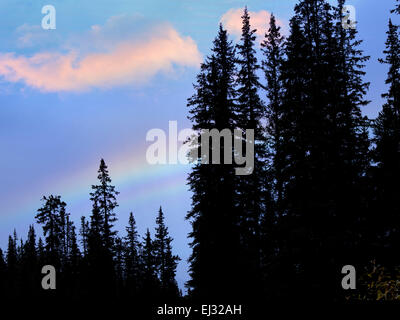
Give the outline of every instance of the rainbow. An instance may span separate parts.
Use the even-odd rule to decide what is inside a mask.
[[[113,184],[120,193],[118,200],[123,201],[129,199],[129,201],[138,204],[154,199],[172,195],[187,191],[186,178],[190,169],[189,165],[176,164],[172,165],[152,165],[148,164],[144,156],[146,151],[140,150],[142,152],[121,154],[116,157],[109,159],[105,159]],[[51,180],[47,181],[43,190],[51,190],[54,194],[61,195],[62,199],[69,204],[77,205],[88,201],[91,190],[91,185],[97,183],[97,173],[99,162],[65,177],[58,181]],[[19,199],[20,204],[12,210],[1,216],[2,225],[9,224],[12,228],[21,221],[29,214],[33,216],[41,204],[40,199],[35,198],[30,194]]]

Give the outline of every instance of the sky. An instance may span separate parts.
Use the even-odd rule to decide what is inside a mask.
[[[96,183],[97,171],[101,157],[105,159],[114,185],[119,192],[116,227],[123,237],[130,211],[134,213],[141,235],[148,228],[153,232],[157,210],[162,205],[171,235],[175,251],[182,259],[178,267],[177,279],[181,288],[187,279],[187,260],[190,254],[187,236],[191,225],[185,220],[191,201],[186,179],[190,166],[179,164],[151,165],[146,161],[146,151],[151,142],[145,140],[148,130],[159,128],[168,133],[169,121],[177,121],[179,130],[190,127],[186,102],[193,93],[193,84],[203,58],[209,54],[211,45],[221,21],[228,30],[232,40],[238,40],[240,29],[240,16],[244,5],[248,6],[253,26],[257,28],[261,37],[265,32],[269,15],[273,11],[286,34],[296,0],[147,0],[79,0],[1,0],[0,6],[0,151],[1,182],[0,187],[0,247],[5,249],[9,234],[15,229],[24,239],[43,197],[52,194],[61,195],[74,221],[78,224],[82,215],[89,217],[91,206],[89,199],[90,186]],[[394,6],[394,0],[352,0],[347,3],[355,6],[359,37],[363,40],[362,49],[372,58],[367,62],[365,79],[371,83],[367,98],[372,101],[362,112],[370,118],[375,117],[381,108],[387,68],[377,62],[384,48],[389,12]],[[42,29],[42,7],[51,4],[56,10],[56,29],[46,30]],[[399,18],[391,15],[395,23],[399,23]]]

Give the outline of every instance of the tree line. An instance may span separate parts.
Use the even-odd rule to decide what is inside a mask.
[[[130,213],[124,236],[119,236],[114,228],[116,217],[114,210],[118,205],[116,200],[117,192],[111,182],[107,166],[102,158],[98,172],[98,184],[92,186],[90,197],[93,207],[89,220],[82,215],[79,236],[67,210],[65,202],[58,196],[51,195],[42,199],[43,205],[36,213],[36,222],[43,226],[43,237],[37,238],[33,225],[30,225],[26,241],[19,239],[16,232],[9,236],[8,245],[5,256],[0,248],[0,294],[2,298],[12,299],[23,298],[71,298],[77,300],[82,299],[133,299],[137,301],[151,300],[174,301],[181,296],[175,277],[177,264],[180,258],[172,252],[172,240],[165,222],[165,217],[161,207],[156,218],[156,225],[153,238],[148,228],[143,239],[139,236],[134,215]],[[56,270],[56,290],[43,290],[41,284],[42,277],[41,270],[44,265],[53,265]]]
[[[190,296],[201,301],[206,298],[233,301],[300,301],[321,300],[325,301],[368,300],[399,298],[398,279],[400,232],[400,208],[398,200],[400,193],[400,64],[398,27],[389,20],[386,47],[381,63],[389,66],[387,80],[388,92],[381,94],[386,101],[376,120],[362,116],[362,108],[369,103],[365,97],[370,84],[364,80],[364,67],[369,58],[361,49],[357,29],[343,28],[345,0],[338,0],[335,6],[324,0],[301,0],[296,4],[288,36],[284,37],[273,13],[260,49],[247,7],[243,12],[241,38],[235,45],[221,24],[210,53],[204,60],[188,104],[193,129],[201,133],[201,129],[255,129],[253,174],[246,176],[235,176],[232,164],[213,165],[197,163],[189,176],[189,185],[193,193],[191,210],[186,217],[193,225],[191,235],[190,280],[187,284]],[[359,277],[356,291],[343,291],[341,269],[346,265],[354,265]],[[385,270],[386,279],[394,280],[372,287],[378,276],[368,276],[374,263]],[[199,146],[195,146],[200,156],[202,151]]]
[[[217,165],[197,163],[189,174],[188,182],[192,195],[192,206],[186,217],[192,227],[190,234],[192,253],[189,260],[188,298],[192,301],[244,302],[265,301],[330,301],[391,299],[399,297],[396,281],[400,264],[400,205],[397,198],[400,193],[400,45],[398,26],[389,19],[386,46],[380,63],[388,66],[387,81],[388,91],[382,94],[385,102],[377,118],[369,119],[362,115],[362,108],[369,103],[365,97],[370,84],[364,80],[364,67],[369,58],[361,49],[357,29],[342,28],[344,0],[334,5],[325,0],[299,0],[290,21],[289,34],[284,37],[273,14],[260,47],[247,8],[243,12],[241,37],[237,44],[233,43],[224,27],[220,26],[209,55],[204,60],[194,86],[194,93],[188,100],[189,117],[196,131],[207,129],[254,130],[254,166],[250,175],[235,175],[234,164]],[[179,259],[172,251],[172,242],[160,207],[154,240],[148,230],[143,240],[139,239],[134,218],[131,213],[125,237],[120,238],[114,228],[117,193],[102,159],[99,171],[99,184],[92,186],[91,200],[93,207],[89,222],[82,216],[79,238],[66,210],[66,205],[59,196],[43,197],[44,203],[36,215],[37,222],[43,225],[44,240],[36,240],[34,229],[30,227],[26,242],[19,240],[16,234],[10,236],[5,256],[0,251],[0,291],[16,296],[29,295],[106,296],[136,298],[140,301],[179,299],[180,295],[175,279],[176,267]],[[53,264],[58,270],[58,289],[54,292],[40,291],[39,268],[45,264]],[[343,290],[341,268],[346,265],[354,265],[358,275],[357,290],[350,292]],[[243,151],[249,141],[243,136]],[[392,13],[400,13],[399,3]],[[199,160],[204,151],[198,149]]]

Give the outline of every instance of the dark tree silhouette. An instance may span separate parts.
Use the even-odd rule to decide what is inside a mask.
[[[242,35],[237,46],[229,41],[227,32],[221,24],[210,53],[201,66],[192,97],[188,99],[189,117],[202,143],[205,138],[202,130],[255,130],[254,147],[254,163],[248,175],[236,176],[235,163],[225,163],[225,144],[209,144],[206,150],[199,145],[191,145],[199,156],[188,178],[192,199],[192,206],[186,217],[193,225],[190,233],[192,252],[189,261],[190,279],[187,283],[189,302],[248,303],[256,301],[335,301],[399,296],[395,285],[400,263],[400,206],[396,200],[400,190],[400,46],[398,26],[390,20],[384,57],[380,62],[388,67],[387,81],[388,91],[381,96],[386,100],[373,125],[360,111],[368,102],[365,97],[369,84],[364,81],[364,64],[368,59],[361,49],[356,29],[345,29],[342,25],[344,0],[338,0],[336,6],[325,0],[299,0],[290,23],[290,35],[283,37],[274,14],[270,18],[269,27],[261,44],[262,66],[258,65],[256,30],[252,29],[250,15],[246,7],[242,17]],[[34,219],[43,227],[43,239],[36,236],[34,225],[30,226],[25,242],[15,231],[9,238],[5,254],[0,248],[0,299],[36,298],[43,302],[55,298],[65,302],[74,299],[107,305],[123,300],[139,308],[149,304],[184,303],[175,278],[179,257],[173,253],[172,242],[162,208],[158,212],[153,240],[148,228],[143,238],[139,235],[134,216],[130,213],[125,235],[118,236],[115,226],[118,193],[113,185],[105,161],[101,159],[98,174],[99,183],[91,187],[92,210],[89,218],[81,217],[79,235],[60,195],[44,197]],[[354,294],[343,291],[340,285],[342,280],[341,267],[351,264],[361,271],[359,285]],[[48,264],[55,265],[57,272],[57,291],[41,289],[41,268]],[[221,141],[233,143],[233,138],[225,135]],[[243,149],[250,137],[244,136],[241,141]],[[264,74],[266,85],[260,83],[259,74]],[[400,14],[400,4],[398,0],[395,12]],[[235,155],[235,151],[228,150],[228,154]],[[266,102],[261,98],[266,91]]]
[[[100,166],[98,171],[98,175],[99,185],[93,185],[92,188],[93,192],[90,195],[93,202],[97,204],[98,208],[102,221],[103,226],[99,226],[106,251],[108,251],[111,256],[112,252],[116,233],[113,229],[113,225],[116,220],[114,210],[118,205],[116,200],[116,196],[120,193],[115,191],[115,187],[110,184],[111,180],[109,176],[108,169],[103,159],[101,159]]]
[[[177,263],[180,259],[179,257],[172,254],[172,248],[171,244],[173,240],[169,235],[168,229],[165,224],[164,214],[161,207],[160,207],[158,215],[156,219],[156,228],[154,244],[154,251],[156,258],[156,266],[161,287],[161,295],[168,297],[177,297],[179,293],[178,287],[175,279]]]
[[[389,20],[389,29],[387,33],[388,37],[386,43],[385,58],[378,61],[389,66],[389,69],[386,83],[389,87],[389,91],[381,96],[386,99],[386,101],[374,124],[375,141],[376,147],[374,151],[374,161],[376,162],[375,177],[375,183],[377,199],[375,210],[379,210],[380,213],[375,222],[379,227],[378,233],[380,248],[385,248],[385,250],[380,250],[380,261],[385,261],[392,266],[396,263],[400,263],[397,253],[400,247],[400,207],[397,198],[400,192],[399,182],[400,178],[400,58],[399,54],[400,50],[400,42],[398,32],[398,27]]]
[[[251,175],[236,176],[236,190],[238,201],[237,206],[241,211],[239,220],[241,244],[241,271],[240,275],[241,283],[236,281],[237,285],[241,287],[240,291],[246,292],[247,298],[252,299],[252,295],[257,297],[261,288],[257,288],[261,285],[261,263],[260,248],[261,236],[260,223],[266,212],[266,205],[270,197],[270,186],[267,177],[267,168],[265,164],[267,155],[267,143],[263,126],[261,121],[265,116],[265,106],[259,95],[261,87],[258,76],[259,67],[256,52],[256,30],[251,28],[249,14],[246,6],[242,18],[242,33],[240,41],[237,47],[237,57],[238,71],[236,84],[237,96],[236,114],[237,118],[236,126],[244,130],[250,129],[254,131],[254,141],[250,141],[254,146],[254,165],[251,169]],[[249,137],[245,137],[243,142],[249,142]]]
[[[266,175],[266,181],[270,187],[270,196],[265,198],[265,211],[262,217],[261,224],[261,265],[263,269],[264,291],[268,291],[266,284],[270,266],[275,256],[277,245],[277,238],[275,226],[278,218],[283,216],[283,182],[284,150],[282,146],[284,137],[281,123],[284,113],[282,109],[282,99],[283,91],[281,70],[284,60],[284,38],[280,32],[281,27],[277,26],[275,17],[272,13],[269,23],[269,28],[261,45],[264,58],[262,65],[267,83],[265,88],[267,93],[268,104],[265,117],[268,124],[266,128],[266,135],[268,150],[268,159],[265,165],[267,170]]]
[[[45,250],[46,261],[58,268],[60,267],[61,263],[60,259],[65,252],[64,249],[64,239],[65,237],[64,232],[66,212],[66,203],[62,201],[60,196],[55,196],[51,195],[48,197],[43,197],[42,201],[45,202],[42,208],[38,209],[38,212],[35,218],[38,224],[43,224],[43,231],[46,243],[45,247],[46,251]]]
[[[229,164],[220,165],[212,164],[212,155],[213,147],[210,143],[210,148],[206,150],[198,149],[198,154],[203,157],[203,163],[197,163],[188,179],[192,195],[192,207],[186,218],[191,220],[193,229],[190,234],[193,251],[189,261],[191,278],[187,284],[193,298],[207,297],[208,299],[232,296],[243,293],[237,286],[238,279],[237,275],[241,273],[240,264],[240,240],[238,228],[238,219],[234,196],[234,167]],[[202,129],[216,129],[220,131],[224,129],[230,129],[232,133],[235,126],[235,104],[236,92],[234,86],[235,63],[236,59],[233,45],[228,39],[227,32],[220,26],[218,34],[214,41],[211,55],[204,60],[194,88],[196,92],[188,101],[193,129],[200,134]],[[223,163],[224,147],[221,143],[221,159],[214,159]],[[210,158],[205,159],[205,154],[208,150]]]
[[[124,251],[126,283],[127,291],[128,296],[132,297],[136,297],[140,291],[141,283],[141,262],[140,258],[141,244],[139,241],[135,218],[134,217],[132,211],[129,216],[129,220],[128,225],[126,228],[126,235],[124,239]]]
[[[143,239],[141,256],[143,263],[143,281],[142,294],[148,299],[151,297],[158,299],[159,293],[160,284],[157,275],[157,264],[155,252],[154,245],[149,229],[147,229],[145,236]]]
[[[8,246],[6,255],[7,271],[6,277],[7,281],[6,289],[8,293],[12,296],[17,296],[18,292],[18,261],[16,241],[15,237],[13,238],[10,234],[8,242]],[[15,236],[15,231],[14,234]]]
[[[22,291],[23,295],[27,297],[33,296],[38,293],[39,289],[39,278],[40,272],[38,262],[38,255],[36,245],[36,237],[35,230],[32,224],[29,229],[26,242],[24,243],[20,262]]]

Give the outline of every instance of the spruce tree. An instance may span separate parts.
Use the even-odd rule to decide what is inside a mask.
[[[277,286],[292,286],[291,293],[296,297],[299,293],[312,292],[317,288],[329,299],[341,299],[337,284],[341,277],[336,270],[350,261],[357,265],[365,258],[362,246],[362,225],[365,218],[365,204],[363,196],[364,179],[368,166],[368,148],[367,123],[361,114],[360,108],[367,103],[363,98],[369,84],[363,82],[363,63],[367,59],[358,48],[360,41],[356,39],[357,31],[341,29],[342,12],[323,0],[302,0],[295,6],[295,15],[291,21],[291,34],[288,39],[285,51],[286,59],[282,66],[282,81],[283,89],[280,119],[281,129],[281,172],[283,196],[282,207],[282,217],[278,217],[278,248],[277,263],[286,280]]]
[[[386,82],[389,88],[388,92],[381,95],[386,101],[374,124],[375,141],[374,160],[376,164],[375,177],[375,181],[377,193],[377,203],[374,209],[380,213],[374,221],[378,226],[378,240],[380,244],[380,260],[384,260],[392,265],[399,262],[396,252],[398,252],[400,240],[400,216],[399,212],[400,208],[397,199],[400,190],[398,182],[400,178],[400,58],[399,54],[400,50],[400,42],[398,32],[398,26],[393,24],[389,19],[389,28],[387,32],[386,50],[384,50],[385,58],[378,61],[389,66]]]
[[[149,229],[147,229],[145,236],[143,239],[142,247],[143,249],[141,253],[141,258],[143,262],[143,281],[142,294],[147,298],[153,297],[153,298],[157,299],[159,294],[159,281],[157,277],[157,265],[154,247],[154,243],[151,237]]]
[[[17,285],[18,283],[18,265],[17,246],[15,242],[15,238],[13,238],[10,234],[8,241],[8,246],[6,254],[7,272],[7,291],[11,297],[16,297],[19,293],[19,289]]]
[[[120,193],[115,190],[115,187],[111,185],[111,179],[109,175],[108,169],[103,159],[101,159],[100,166],[98,171],[98,175],[99,185],[92,185],[91,201],[96,202],[98,207],[99,213],[101,217],[102,221],[101,232],[105,247],[105,248],[112,256],[112,250],[116,233],[113,229],[114,224],[116,220],[114,209],[118,206],[116,199],[116,196]]]
[[[114,257],[115,241],[117,232],[113,229],[116,218],[114,210],[118,205],[115,197],[119,194],[111,184],[111,179],[109,175],[108,169],[103,159],[101,159],[97,177],[99,181],[99,185],[92,185],[92,190],[90,199],[93,203],[93,209],[91,218],[90,235],[92,244],[91,261],[91,267],[94,267],[94,261],[98,261],[101,265],[100,269],[97,266],[97,272],[101,272],[104,280],[104,285],[103,289],[109,294],[114,295],[115,286],[112,284],[115,280],[115,264]]]
[[[154,250],[156,258],[156,264],[162,292],[166,296],[177,297],[178,293],[178,288],[175,280],[176,268],[177,264],[180,259],[178,256],[173,256],[172,251],[171,244],[173,239],[169,235],[168,229],[165,224],[165,219],[164,214],[161,207],[160,207],[158,215],[156,219],[156,230],[154,244]]]
[[[121,298],[123,295],[124,284],[125,274],[124,270],[125,270],[124,252],[125,252],[124,244],[121,238],[120,237],[116,237],[115,242],[115,253],[114,257],[115,271],[115,285],[114,283],[117,298]]]
[[[38,264],[38,259],[36,245],[36,236],[35,231],[33,225],[30,224],[26,242],[24,244],[24,248],[20,263],[21,267],[21,274],[23,290],[24,295],[28,296],[32,296],[36,293],[39,286],[38,283],[40,272],[40,267]]]
[[[94,201],[92,211],[90,218],[90,228],[88,234],[88,252],[87,254],[89,290],[91,294],[101,296],[106,294],[110,294],[112,285],[114,271],[112,257],[109,251],[106,250],[103,238],[103,233],[104,221],[96,201]],[[100,284],[98,279],[103,278],[103,284]]]
[[[269,273],[268,269],[275,254],[277,245],[276,240],[275,228],[278,217],[281,217],[283,213],[283,183],[282,172],[284,159],[282,146],[283,140],[283,135],[281,122],[283,113],[282,106],[282,96],[283,92],[282,81],[282,67],[284,60],[284,38],[281,34],[279,25],[277,27],[275,15],[271,14],[269,24],[269,28],[261,45],[264,58],[262,62],[262,66],[267,84],[265,87],[268,102],[265,116],[267,124],[266,128],[267,148],[266,177],[266,181],[270,186],[271,191],[270,196],[265,199],[265,206],[266,210],[262,216],[261,227],[261,235],[262,243],[261,248],[263,275],[264,281]]]
[[[127,291],[128,295],[135,297],[138,293],[140,288],[141,272],[140,252],[141,248],[141,243],[139,242],[137,229],[135,220],[132,211],[129,216],[128,227],[127,225],[126,230],[127,234],[124,239],[124,251],[125,271]]]
[[[63,250],[63,245],[64,235],[63,230],[64,222],[62,221],[66,215],[66,203],[62,201],[60,196],[55,196],[51,195],[48,197],[43,197],[42,201],[45,202],[42,208],[38,209],[38,212],[35,218],[38,224],[43,224],[43,233],[45,237],[46,245],[46,258],[48,263],[56,267],[60,267]]]
[[[266,170],[267,150],[267,143],[264,128],[262,124],[266,111],[265,106],[259,95],[261,87],[258,76],[260,69],[257,58],[256,47],[256,30],[251,28],[250,16],[246,6],[242,18],[242,36],[237,48],[237,54],[238,74],[236,83],[237,87],[236,123],[237,127],[243,130],[254,130],[254,141],[250,141],[254,146],[254,165],[250,170],[251,175],[236,176],[236,187],[238,198],[237,206],[240,210],[240,217],[239,221],[241,242],[241,268],[242,290],[257,296],[260,289],[261,271],[261,232],[260,227],[261,221],[267,210],[266,206],[269,198],[270,188]],[[249,141],[249,137],[244,137],[243,144]]]
[[[240,258],[237,254],[239,250],[238,217],[234,193],[234,166],[229,164],[220,165],[212,164],[212,146],[207,150],[197,149],[200,158],[208,150],[211,156],[206,163],[196,163],[188,179],[192,195],[192,208],[187,216],[192,225],[192,231],[189,235],[192,239],[191,246],[193,250],[189,261],[190,265],[190,279],[187,284],[193,298],[230,296],[241,292],[237,285],[237,275],[240,271]],[[211,53],[205,60],[197,77],[197,82],[194,86],[195,93],[188,101],[188,105],[193,128],[200,136],[202,129],[215,129],[219,130],[228,129],[232,132],[235,127],[235,102],[236,94],[234,86],[235,76],[235,50],[226,32],[221,25],[218,34],[214,41]],[[223,143],[221,143],[221,158],[224,154]]]

